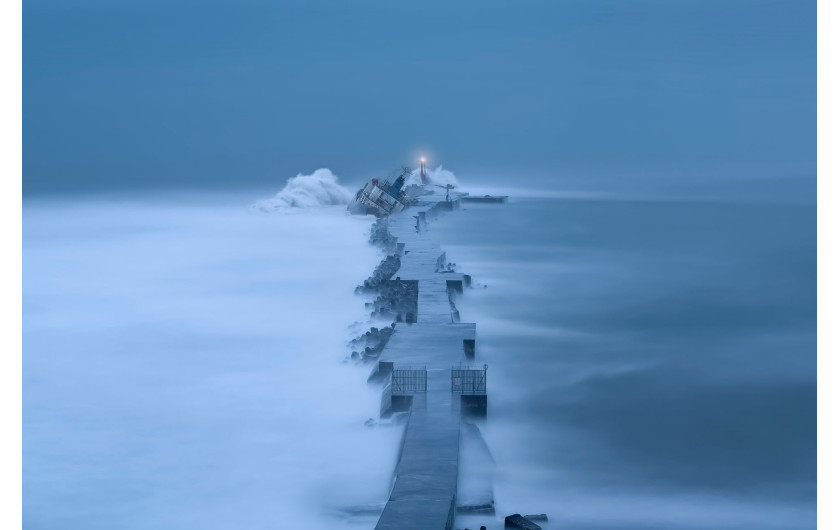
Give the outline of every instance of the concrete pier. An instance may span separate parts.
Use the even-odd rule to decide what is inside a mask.
[[[395,472],[394,485],[377,525],[376,530],[451,530],[456,514],[462,425],[462,400],[470,412],[486,413],[486,387],[476,390],[474,382],[465,395],[460,371],[453,373],[453,368],[469,368],[475,354],[476,328],[473,323],[462,323],[452,300],[452,292],[461,292],[470,278],[451,270],[444,251],[429,237],[424,228],[437,214],[458,208],[463,194],[451,193],[448,202],[442,192],[422,197],[422,202],[388,219],[388,231],[397,238],[400,266],[393,279],[418,283],[416,322],[397,323],[370,380],[383,385],[383,414],[409,409],[403,444]],[[485,513],[492,513],[492,485],[482,484]]]
[[[461,198],[461,201],[465,203],[503,203],[507,202],[508,196],[497,196],[485,195],[483,196],[466,196]]]

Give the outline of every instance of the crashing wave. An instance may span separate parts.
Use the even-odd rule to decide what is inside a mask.
[[[437,168],[426,170],[426,174],[430,184],[442,186],[450,185],[457,188],[459,184],[453,172],[442,168],[442,166],[438,166]],[[406,180],[406,185],[418,185],[422,184],[420,176],[420,170],[419,168],[412,171],[410,175]]]
[[[288,179],[285,186],[275,197],[257,202],[252,206],[257,210],[265,212],[273,212],[295,208],[310,208],[337,205],[346,205],[353,196],[352,192],[338,183],[338,177],[326,168],[321,168],[308,175],[299,174],[295,177]]]

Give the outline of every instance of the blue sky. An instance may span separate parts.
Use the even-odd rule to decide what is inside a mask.
[[[491,182],[528,179],[547,187],[597,188],[744,182],[754,186],[790,179],[813,191],[816,173],[816,3],[804,1],[669,1],[433,2],[172,1],[30,0],[24,3],[24,194],[104,191],[143,188],[228,188],[278,185],[293,175],[328,166],[348,184],[410,162],[422,152],[464,177]]]

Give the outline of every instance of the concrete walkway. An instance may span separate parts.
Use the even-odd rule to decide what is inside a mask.
[[[402,449],[396,469],[394,486],[377,525],[376,530],[449,530],[453,527],[457,498],[461,423],[460,396],[451,392],[451,368],[467,361],[464,340],[475,342],[475,324],[457,322],[451,307],[447,287],[463,281],[463,275],[445,271],[446,255],[435,242],[430,240],[422,227],[440,212],[457,208],[458,194],[451,194],[455,201],[447,204],[442,193],[424,197],[425,204],[412,207],[389,219],[389,231],[404,245],[400,269],[393,277],[418,282],[417,323],[398,323],[379,360],[394,363],[393,367],[427,368],[427,390],[425,394],[415,396],[409,415]]]

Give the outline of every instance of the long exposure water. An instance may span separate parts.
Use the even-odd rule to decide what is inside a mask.
[[[595,199],[514,199],[504,206],[470,204],[429,226],[461,271],[471,274],[478,285],[458,301],[462,321],[478,322],[478,358],[488,363],[489,412],[485,435],[497,461],[496,498],[498,513],[547,513],[556,528],[816,528],[816,210],[813,205]]]
[[[401,433],[396,428],[366,428],[365,422],[378,414],[379,392],[363,384],[370,368],[343,362],[352,324],[367,319],[363,300],[352,291],[373,269],[381,257],[367,242],[370,219],[347,217],[343,206],[294,209],[272,215],[248,210],[254,196],[212,197],[200,196],[135,199],[33,200],[24,205],[23,510],[26,529],[287,528],[303,520],[310,529],[375,524],[375,514],[366,513],[387,497]]]
[[[268,214],[247,210],[252,197],[33,201],[24,204],[24,527],[29,529],[102,528],[372,528],[390,486],[401,433],[389,425],[364,426],[378,411],[378,391],[363,384],[369,368],[345,362],[347,341],[365,320],[364,300],[352,292],[382,257],[366,243],[370,219],[347,217],[342,206],[318,207]],[[430,224],[430,233],[476,285],[457,300],[463,321],[478,323],[478,359],[489,364],[489,419],[483,430],[495,460],[497,513],[548,513],[551,528],[813,528],[816,524],[816,211],[812,205],[586,199],[513,199],[505,206],[469,205]]]

